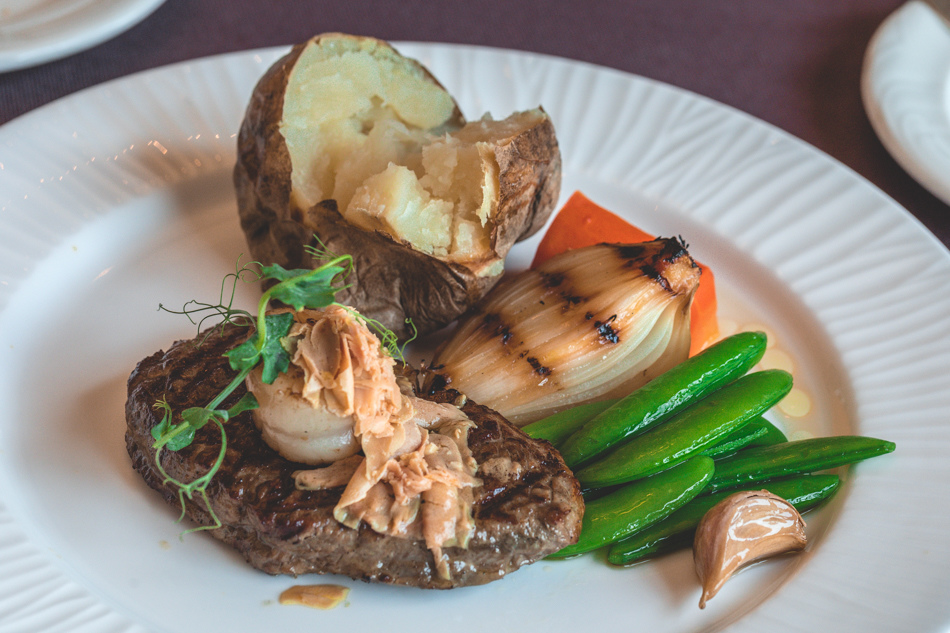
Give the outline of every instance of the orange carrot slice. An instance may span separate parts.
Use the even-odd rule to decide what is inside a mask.
[[[600,243],[635,243],[652,240],[656,237],[646,233],[615,214],[598,205],[579,192],[575,192],[557,214],[539,246],[531,266],[533,268],[554,255],[570,250]],[[700,282],[691,306],[691,356],[719,339],[715,282],[712,271],[706,266],[697,262],[702,272]]]

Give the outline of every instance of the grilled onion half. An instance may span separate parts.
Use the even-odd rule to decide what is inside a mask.
[[[435,353],[429,383],[434,388],[452,387],[474,400],[498,411],[519,427],[578,404],[623,396],[687,358],[690,345],[690,307],[701,273],[680,239],[665,238],[638,244],[600,244],[566,252],[531,270],[502,281],[459,325],[452,337]]]

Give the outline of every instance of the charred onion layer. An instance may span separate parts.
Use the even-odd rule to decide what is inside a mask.
[[[436,354],[432,366],[442,376],[429,382],[436,390],[448,385],[500,412],[518,427],[577,404],[625,395],[687,358],[690,343],[689,318],[691,301],[699,282],[700,270],[678,239],[660,239],[639,244],[601,244],[565,252],[530,270],[503,281],[462,321],[453,335]]]

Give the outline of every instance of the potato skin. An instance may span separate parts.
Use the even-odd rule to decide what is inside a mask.
[[[318,204],[307,211],[300,223],[309,234],[317,234],[329,250],[336,253],[351,253],[354,259],[354,270],[347,279],[349,287],[337,293],[337,300],[343,304],[355,306],[364,314],[380,321],[404,340],[412,336],[412,328],[404,321],[410,308],[412,324],[420,333],[435,331],[454,319],[446,317],[467,309],[473,295],[482,296],[496,283],[497,277],[476,277],[464,266],[450,262],[445,262],[414,249],[381,231],[368,231],[349,225],[339,212],[334,201],[330,200]],[[306,259],[301,262],[302,268],[311,264]]]
[[[286,55],[273,64],[257,83],[249,101],[238,136],[237,159],[233,175],[241,226],[245,234],[253,257],[264,264],[279,263],[286,266],[287,259],[280,255],[286,250],[299,252],[294,259],[304,252],[302,246],[309,238],[301,227],[281,222],[281,210],[290,209],[291,160],[283,137],[279,131],[279,124],[282,117],[284,92],[290,72],[305,46],[297,45]]]
[[[556,206],[560,191],[561,175],[561,159],[553,124],[548,117],[543,123],[516,137],[507,145],[496,149],[495,155],[500,171],[500,199],[498,215],[502,220],[497,223],[492,239],[492,250],[503,259],[514,243],[530,237],[544,226]]]
[[[237,160],[233,176],[241,225],[253,258],[265,264],[277,263],[287,268],[309,268],[315,265],[303,246],[316,245],[315,234],[332,253],[353,255],[355,270],[347,280],[351,287],[337,294],[337,300],[381,322],[404,340],[414,332],[404,321],[409,317],[420,336],[442,328],[478,302],[502,276],[483,274],[506,257],[512,245],[543,227],[558,201],[561,176],[561,161],[554,128],[549,118],[494,149],[499,168],[499,205],[490,239],[491,253],[479,261],[461,263],[444,261],[415,249],[408,243],[379,230],[372,233],[345,222],[333,200],[322,201],[310,209],[301,209],[291,203],[291,159],[280,129],[287,79],[308,42],[296,45],[264,74],[253,91],[238,135]],[[459,128],[466,122],[457,106],[450,121]],[[406,62],[424,70],[427,77],[441,87],[437,80],[415,61],[406,58]]]

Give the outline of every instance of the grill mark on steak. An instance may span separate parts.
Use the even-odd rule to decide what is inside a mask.
[[[331,514],[345,487],[320,491],[296,491],[291,473],[306,466],[285,460],[264,443],[248,412],[227,422],[228,447],[224,463],[207,490],[211,503],[223,526],[209,534],[239,550],[250,564],[270,574],[336,573],[367,581],[431,588],[446,588],[487,583],[577,541],[583,509],[579,486],[558,453],[546,442],[532,440],[494,411],[468,401],[463,408],[476,425],[468,434],[473,456],[480,465],[495,457],[506,458],[519,467],[476,474],[484,483],[474,490],[475,532],[467,549],[447,548],[453,577],[447,581],[437,576],[432,555],[423,541],[380,535],[364,525],[352,530],[337,522]],[[126,443],[134,469],[173,506],[180,507],[176,489],[164,485],[155,467],[150,431],[162,418],[152,405],[163,396],[177,413],[191,406],[205,406],[234,376],[223,353],[246,336],[247,329],[227,327],[222,335],[213,334],[199,348],[194,341],[178,341],[166,352],[159,352],[141,361],[128,379]],[[162,451],[161,460],[167,473],[187,482],[205,473],[215,461],[220,447],[220,434],[215,425],[207,425],[197,433],[192,445],[177,452]],[[187,502],[186,514],[200,525],[212,523],[201,503]],[[455,402],[459,392],[444,389],[423,396],[437,402]],[[242,386],[222,406],[229,407],[246,392]]]

